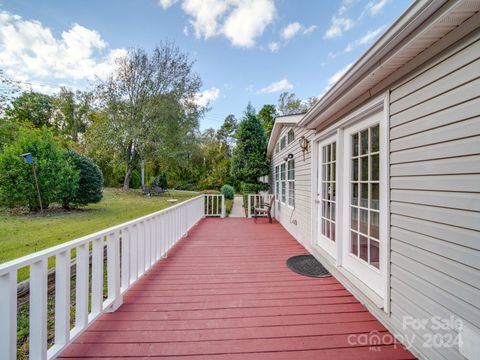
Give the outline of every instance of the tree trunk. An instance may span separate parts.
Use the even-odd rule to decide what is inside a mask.
[[[132,171],[131,165],[127,165],[127,167],[124,180],[123,189],[125,190],[129,189],[129,184],[131,179]]]
[[[145,187],[145,163],[143,159],[141,162],[141,188],[144,189]]]

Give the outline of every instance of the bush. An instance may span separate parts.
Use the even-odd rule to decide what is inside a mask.
[[[72,206],[83,206],[92,203],[96,203],[100,202],[102,198],[103,176],[101,171],[97,165],[88,157],[81,155],[71,149],[68,154],[72,161],[76,169],[79,173],[79,177],[78,188],[76,192],[73,196],[65,197],[63,200],[63,207],[68,208]]]
[[[135,169],[132,172],[130,181],[129,186],[129,188],[134,189],[139,189],[141,186],[141,176],[140,171],[139,171]]]
[[[260,183],[242,183],[241,185],[241,189],[243,193],[257,193],[260,191],[265,191],[269,190],[270,187],[269,184],[262,183],[258,182]]]
[[[230,185],[223,185],[220,190],[223,195],[224,195],[226,199],[233,199],[234,197],[235,192],[234,188]]]
[[[79,174],[70,158],[66,156],[66,152],[56,143],[50,131],[45,128],[41,130],[20,128],[17,140],[6,146],[0,156],[0,202],[10,208],[17,206],[27,206],[32,210],[38,210],[40,206],[37,195],[31,164],[27,164],[20,155],[24,153],[32,153],[37,173],[43,206],[46,207],[53,202],[62,203],[64,198],[72,196],[77,193]]]
[[[168,187],[167,182],[167,178],[165,174],[161,174],[157,176],[156,176],[152,182],[151,181],[151,186],[155,186],[165,189],[169,188]]]

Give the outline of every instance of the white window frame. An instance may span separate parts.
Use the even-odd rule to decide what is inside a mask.
[[[279,199],[282,204],[286,204],[287,194],[287,189],[286,191],[287,183],[286,179],[287,175],[286,170],[287,169],[286,164],[286,162],[282,162],[279,166],[280,166],[280,191],[279,196],[280,194],[280,199]]]
[[[287,142],[288,144],[292,143],[295,139],[295,133],[293,129],[290,129],[287,133]],[[290,138],[290,133],[292,137],[292,139],[290,139]]]
[[[286,162],[286,168],[287,174],[286,178],[287,183],[286,188],[287,192],[286,197],[287,206],[294,208],[295,206],[295,159],[291,159]],[[293,186],[293,194],[291,194],[290,184],[291,185]],[[290,164],[293,164],[293,168],[289,169]],[[293,172],[292,178],[290,178],[291,172]]]
[[[349,113],[333,124],[315,135],[312,139],[312,151],[311,174],[318,174],[318,148],[320,142],[336,134],[337,140],[337,191],[337,212],[336,216],[337,222],[337,258],[334,264],[342,275],[347,279],[375,304],[388,314],[390,310],[390,299],[391,295],[390,280],[390,249],[391,245],[390,232],[390,210],[389,155],[389,93],[386,91]],[[343,249],[343,231],[349,228],[348,223],[350,219],[344,218],[344,206],[347,202],[343,200],[343,196],[350,197],[349,193],[345,195],[341,178],[347,179],[344,172],[344,129],[358,122],[379,111],[383,113],[380,129],[380,145],[381,149],[380,160],[380,186],[383,192],[380,196],[380,238],[383,242],[380,251],[381,261],[384,265],[382,274],[383,280],[383,298],[369,288],[344,268]],[[312,219],[311,230],[311,245],[319,251],[317,243],[318,235],[318,212],[317,203],[318,199],[315,195],[318,188],[318,175],[315,175],[311,183],[311,213]],[[343,171],[340,177],[338,171]],[[329,259],[323,257],[324,261]]]
[[[280,175],[279,170],[280,172],[280,167],[278,164],[275,168],[275,195],[277,202],[280,198]]]
[[[284,149],[285,149],[286,145],[286,136],[282,136],[280,140],[280,151]]]

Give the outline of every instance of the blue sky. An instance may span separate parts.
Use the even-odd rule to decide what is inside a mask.
[[[53,92],[61,85],[83,89],[97,77],[105,77],[114,65],[114,59],[130,48],[141,47],[149,50],[164,39],[173,40],[196,60],[195,69],[203,80],[202,93],[197,97],[200,104],[209,101],[211,110],[201,122],[201,128],[219,127],[226,115],[231,113],[240,118],[249,101],[259,110],[263,104],[275,104],[281,91],[291,91],[302,99],[323,94],[341,75],[401,14],[409,6],[410,0],[345,0],[341,1],[301,0],[86,0],[79,1],[51,0],[34,1],[30,0],[0,1],[0,65],[10,76],[30,84],[37,90]]]

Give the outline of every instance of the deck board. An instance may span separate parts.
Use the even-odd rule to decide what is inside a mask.
[[[278,223],[269,224],[261,220],[256,224],[246,218],[204,219],[169,254],[168,258],[156,263],[124,296],[124,303],[116,312],[104,314],[96,321],[64,351],[59,358],[90,358],[121,359],[144,358],[201,360],[206,359],[281,359],[413,359],[414,357],[399,344],[393,344],[393,336],[333,277],[320,279],[304,277],[290,271],[285,264],[288,257],[307,253]],[[373,342],[371,336],[380,335],[383,343],[373,347],[368,344],[352,344],[352,334],[362,335]]]

